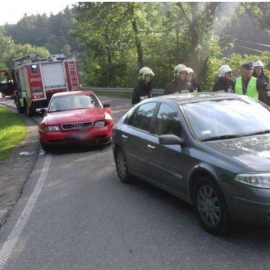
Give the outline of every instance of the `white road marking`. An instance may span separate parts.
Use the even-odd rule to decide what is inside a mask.
[[[41,173],[37,183],[25,207],[18,220],[9,236],[7,240],[3,246],[0,252],[0,270],[2,270],[4,267],[14,247],[19,239],[20,236],[26,224],[39,196],[45,181],[47,177],[50,166],[51,159],[51,155],[49,153],[46,157],[44,165]]]

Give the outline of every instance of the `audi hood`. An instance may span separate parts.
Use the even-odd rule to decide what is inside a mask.
[[[90,122],[102,120],[105,118],[105,113],[103,108],[96,108],[94,109],[81,109],[68,111],[52,112],[47,114],[44,118],[42,122],[43,122],[47,125],[58,125],[70,123],[87,122],[92,121]]]

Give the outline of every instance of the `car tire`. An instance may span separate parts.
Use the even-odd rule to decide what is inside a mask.
[[[117,148],[115,154],[115,161],[117,173],[119,178],[122,183],[128,184],[132,183],[133,179],[133,177],[128,171],[127,164],[125,156],[123,152],[120,148]]]
[[[228,211],[224,197],[221,190],[218,186],[214,181],[214,180],[209,177],[203,177],[197,181],[194,191],[194,195],[193,199],[194,199],[195,210],[198,218],[203,228],[209,233],[215,235],[220,235],[224,234],[229,231],[230,223],[230,219]]]
[[[45,153],[46,152],[50,152],[52,150],[52,146],[48,144],[44,143],[40,141],[41,146]]]

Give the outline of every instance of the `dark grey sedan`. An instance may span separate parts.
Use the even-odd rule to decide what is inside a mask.
[[[113,134],[113,149],[117,172],[121,182],[130,183],[134,175],[163,189],[193,205],[200,222],[205,230],[212,234],[221,234],[227,231],[231,221],[237,221],[270,225],[270,108],[265,105],[246,96],[226,93],[203,93],[199,94],[183,94],[164,96],[148,99],[141,102],[127,112],[114,127]]]

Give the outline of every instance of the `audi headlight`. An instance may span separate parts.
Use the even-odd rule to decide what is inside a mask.
[[[95,125],[93,126],[98,127],[104,127],[106,125],[105,121],[99,121],[95,122]]]
[[[58,126],[43,126],[42,129],[43,131],[50,132],[56,132],[60,131],[60,127]]]
[[[260,174],[238,174],[234,179],[235,181],[248,185],[255,187],[262,188],[270,188],[270,173],[262,173]]]

